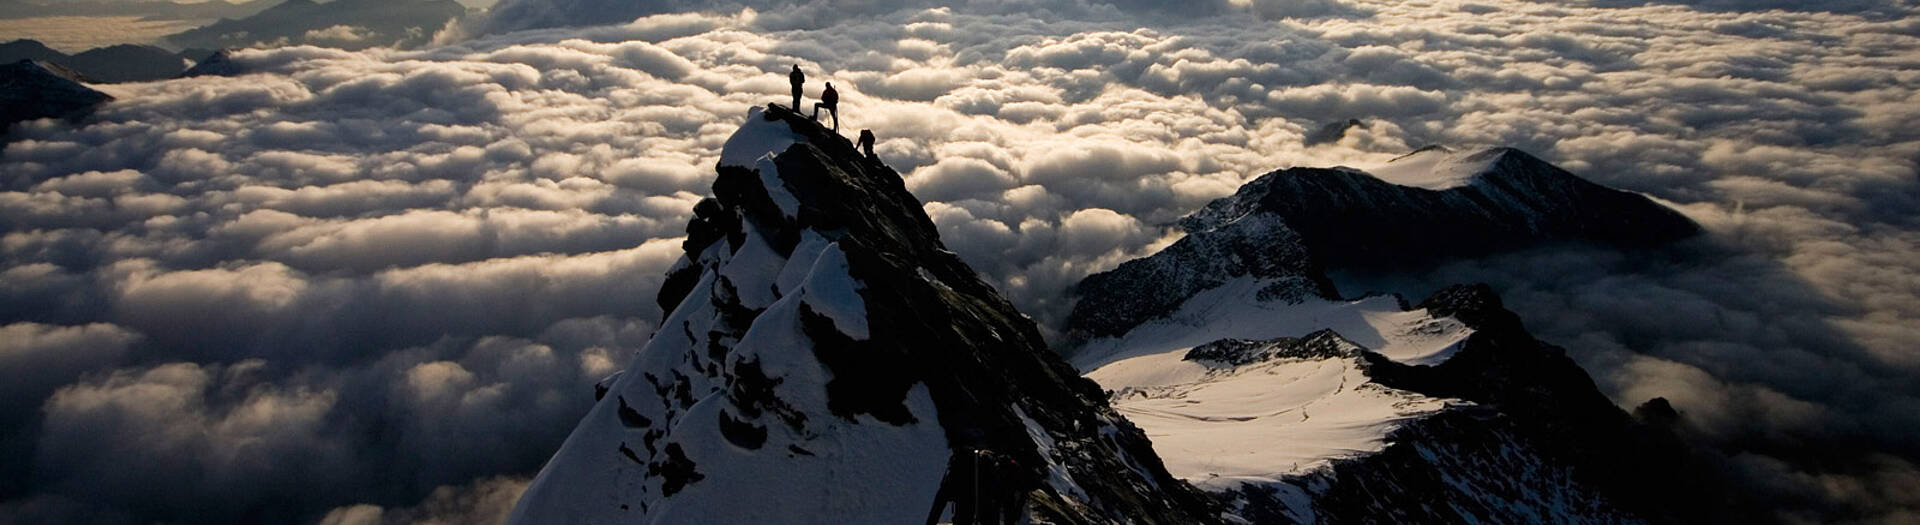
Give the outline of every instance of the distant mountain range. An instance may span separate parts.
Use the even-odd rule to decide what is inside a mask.
[[[433,34],[467,12],[464,6],[452,0],[337,0],[323,4],[307,0],[289,0],[268,6],[267,0],[242,4],[227,4],[247,9],[191,7],[209,13],[239,13],[245,16],[235,19],[223,18],[212,24],[166,37],[166,42],[185,50],[177,52],[151,45],[126,44],[97,48],[70,55],[33,40],[16,40],[0,45],[0,64],[29,60],[59,65],[73,71],[82,82],[103,83],[147,81],[178,77],[220,49],[243,47],[270,47],[290,45],[315,45],[353,50],[385,46],[414,47],[431,41]],[[32,16],[95,13],[86,3],[57,7],[23,3],[18,0],[0,0],[0,19],[22,13]]]
[[[106,83],[145,81],[174,78],[211,52],[203,50],[191,50],[178,53],[154,46],[126,44],[97,48],[73,55],[69,55],[50,48],[35,40],[14,40],[0,45],[0,63],[10,63],[27,60],[58,64],[72,70],[85,82]]]
[[[0,0],[0,19],[27,18],[54,16],[136,16],[160,19],[185,20],[227,18],[241,18],[253,15],[277,4],[280,0],[254,0],[238,3],[231,3],[224,1],[209,1],[197,3],[180,3],[164,1],[141,2],[131,1],[97,0],[32,2],[20,0]]]
[[[353,50],[388,46],[411,47],[425,44],[450,21],[464,15],[467,8],[452,0],[337,0],[323,4],[307,0],[287,0],[248,17],[226,20],[166,37],[167,42],[180,46],[206,48],[257,47],[308,44]]]
[[[191,50],[177,53],[159,47],[127,44],[97,48],[71,55],[52,49],[37,41],[23,39],[0,44],[0,63],[11,63],[27,60],[58,65],[72,72],[77,81],[92,83],[105,83],[143,81],[171,78],[178,76],[196,61],[188,56],[196,52],[202,55],[210,53],[204,50]]]

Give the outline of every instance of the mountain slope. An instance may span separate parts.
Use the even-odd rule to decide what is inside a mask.
[[[85,114],[100,104],[110,101],[113,97],[83,85],[76,73],[56,65],[25,60],[0,66],[0,132],[19,122],[44,118],[70,118]]]
[[[1589,242],[1624,247],[1652,246],[1697,234],[1700,228],[1682,215],[1639,195],[1600,186],[1514,148],[1494,148],[1460,155],[1440,147],[1428,147],[1370,171],[1341,168],[1295,168],[1268,173],[1244,185],[1234,195],[1214,201],[1180,222],[1189,233],[1213,230],[1252,214],[1274,215],[1295,231],[1320,263],[1331,268],[1396,268],[1454,257],[1471,257],[1555,241]]]
[[[658,299],[669,312],[660,329],[627,369],[604,384],[603,396],[528,489],[512,515],[515,523],[892,523],[924,521],[943,495],[958,508],[1013,508],[1050,523],[1205,523],[1218,521],[1218,507],[1167,472],[1140,431],[1111,409],[1102,391],[1045,348],[1036,327],[942,245],[930,220],[893,170],[856,152],[848,141],[779,106],[753,110],[742,128],[725,144],[712,197],[696,206],[682,261],[671,271]]]
[[[189,67],[189,62],[174,53],[158,47],[123,44],[92,49],[68,57],[63,63],[89,78],[104,82],[134,82],[175,78]]]
[[[465,14],[465,7],[452,0],[336,0],[326,3],[318,3],[311,0],[288,0],[245,18],[220,20],[209,25],[168,36],[166,40],[178,46],[214,49],[309,44],[353,50],[389,46],[410,47],[426,43],[451,20]]]

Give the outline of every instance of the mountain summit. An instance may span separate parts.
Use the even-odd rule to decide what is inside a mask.
[[[1105,392],[1047,349],[1036,327],[942,244],[932,223],[893,169],[856,151],[846,139],[783,107],[755,108],[723,148],[712,197],[697,204],[681,258],[658,296],[668,315],[628,368],[601,384],[601,398],[530,486],[512,514],[513,523],[917,523],[946,512],[1016,512],[1049,523],[1211,523],[1221,518],[1213,501],[1169,474],[1143,434],[1109,406]]]

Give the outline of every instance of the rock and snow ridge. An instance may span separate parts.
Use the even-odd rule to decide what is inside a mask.
[[[1207,523],[1221,520],[1218,503],[1169,474],[1142,433],[1110,407],[1103,391],[1046,348],[1036,328],[939,242],[934,226],[893,169],[857,153],[845,139],[782,107],[753,110],[723,151],[713,197],[696,205],[682,259],[671,271],[658,299],[669,314],[627,368],[595,389],[601,398],[529,487],[512,514],[513,523],[914,523],[925,521],[939,491],[963,497],[973,489],[946,485],[949,457],[980,448],[1006,459],[988,497],[1018,500],[1036,523]]]
[[[1490,289],[1480,286],[1446,288],[1415,306],[1389,295],[1344,300],[1322,272],[1418,234],[1487,239],[1460,252],[1405,245],[1395,256],[1432,259],[1572,239],[1631,246],[1690,235],[1698,226],[1644,198],[1593,185],[1514,150],[1496,149],[1465,155],[1430,148],[1406,157],[1382,179],[1353,170],[1290,170],[1268,174],[1184,220],[1190,234],[1158,253],[1089,277],[1075,289],[1082,297],[1069,317],[1067,349],[1077,367],[1109,391],[1118,410],[1145,430],[1172,473],[1213,493],[1238,517],[1255,523],[1338,522],[1660,522],[1703,518],[1677,468],[1684,451],[1662,422],[1641,422],[1615,407],[1562,350],[1533,339]],[[1593,218],[1596,209],[1638,217],[1617,223]],[[1657,227],[1639,237],[1621,237],[1623,225]]]

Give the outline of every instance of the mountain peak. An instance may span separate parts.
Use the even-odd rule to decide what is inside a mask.
[[[1208,498],[1168,474],[1143,434],[1111,409],[1102,391],[1045,347],[1037,328],[941,243],[936,229],[894,169],[857,151],[845,138],[782,106],[750,110],[747,121],[724,145],[711,197],[696,205],[681,259],[669,272],[658,299],[667,313],[656,333],[623,372],[603,383],[600,399],[526,491],[513,513],[514,523],[791,522],[797,517],[823,517],[852,522],[918,522],[947,508],[1001,505],[1046,522],[1210,523],[1219,511]]]
[[[1653,246],[1690,236],[1701,230],[1690,219],[1643,196],[1598,185],[1516,148],[1495,147],[1461,153],[1442,147],[1427,147],[1369,170],[1294,168],[1268,173],[1243,186],[1233,195],[1218,199],[1179,222],[1189,232],[1206,231],[1256,215],[1274,215],[1300,236],[1318,261],[1332,268],[1387,267],[1454,257],[1482,255],[1550,242],[1574,241],[1625,247]]]

